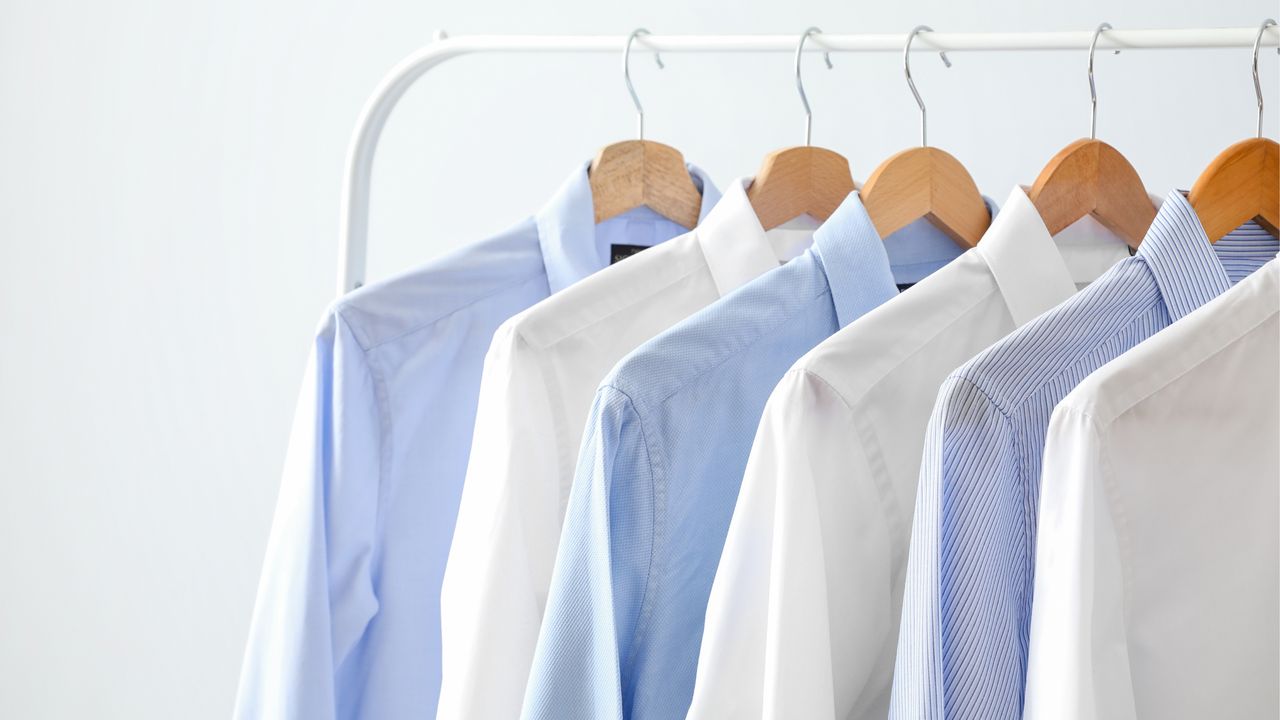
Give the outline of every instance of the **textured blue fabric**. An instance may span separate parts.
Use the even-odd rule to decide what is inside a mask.
[[[1278,241],[1251,221],[1211,246],[1196,215],[1181,193],[1169,194],[1135,256],[1123,260],[1077,295],[1019,329],[957,369],[942,385],[927,431],[913,526],[890,717],[902,720],[929,718],[1017,719],[1021,717],[1031,609],[1039,485],[1045,435],[1054,406],[1088,374],[1229,288],[1276,255]]]
[[[510,230],[396,278],[367,286],[336,301],[320,325],[304,380],[242,672],[235,716],[241,718],[326,720],[336,718],[420,718],[434,715],[440,680],[439,594],[471,441],[483,358],[498,324],[555,291],[608,264],[610,243],[653,245],[686,230],[643,207],[596,226],[585,163],[574,171],[544,210]],[[689,168],[703,192],[703,215],[720,195],[700,170]]]
[[[840,328],[898,293],[886,250],[855,193],[816,231],[812,248],[646,343],[620,362],[602,383],[589,418],[569,502],[548,602],[525,700],[524,717],[563,720],[579,718],[684,718],[691,699],[706,604],[756,427],[770,392],[795,360]],[[905,228],[896,242],[933,243],[943,235],[924,220]]]

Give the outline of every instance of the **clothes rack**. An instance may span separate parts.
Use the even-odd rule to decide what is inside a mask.
[[[338,295],[362,286],[365,277],[372,168],[376,146],[391,112],[412,84],[427,72],[453,58],[475,53],[537,53],[542,52],[621,53],[627,35],[478,35],[446,37],[441,33],[436,41],[406,57],[385,76],[362,109],[348,149],[344,171],[339,250]],[[1062,32],[974,33],[922,32],[912,50],[929,52],[1066,50],[1083,51],[1090,46],[1092,30]],[[1255,27],[1207,29],[1110,30],[1097,40],[1098,50],[1251,48],[1259,30]],[[646,35],[635,43],[634,51],[674,53],[733,52],[795,52],[795,34],[779,35]],[[903,33],[814,35],[805,52],[902,52]],[[1270,27],[1262,41],[1264,47],[1280,47],[1280,27]]]

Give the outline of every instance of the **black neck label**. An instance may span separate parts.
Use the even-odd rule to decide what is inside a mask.
[[[626,244],[611,244],[611,257],[610,264],[615,264],[632,256],[647,248],[649,246]]]

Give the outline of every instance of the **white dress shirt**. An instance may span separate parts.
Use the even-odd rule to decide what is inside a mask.
[[[1091,374],[1057,405],[1049,425],[1044,456],[1025,713],[1028,719],[1071,718],[1273,718],[1279,716],[1280,636],[1280,450],[1280,409],[1280,264],[1273,260],[1226,292]]]
[[[508,320],[496,333],[485,362],[472,449],[442,591],[443,678],[438,718],[515,718],[519,713],[540,626],[584,425],[596,387],[613,365],[635,347],[748,281],[805,250],[816,224],[804,218],[765,233],[746,196],[748,178],[736,180],[700,225],[691,232],[608,267]]]
[[[690,718],[885,718],[888,708],[911,522],[924,434],[939,385],[948,373],[988,345],[1064,299],[1129,252],[1123,242],[1092,219],[1083,220],[1052,238],[1023,190],[1015,188],[977,247],[846,327],[797,362],[771,395],[758,431],[711,594]]]

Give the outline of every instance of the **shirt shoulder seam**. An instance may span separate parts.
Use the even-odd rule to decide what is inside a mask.
[[[947,381],[957,385],[962,383],[975,391],[985,399],[985,401],[999,413],[1006,424],[1012,424],[1011,417],[1012,413],[1006,409],[1004,405],[998,401],[983,387],[973,378],[968,377],[966,373],[957,372],[951,374],[947,377]]]
[[[925,350],[929,343],[943,333],[957,320],[973,310],[985,300],[995,294],[999,294],[996,288],[976,298],[962,309],[956,312],[946,321],[941,323],[929,333],[920,337],[917,341],[908,344],[904,347],[903,351],[895,356],[898,362],[880,372],[861,381],[864,388],[860,394],[858,402],[881,382],[900,365]],[[796,369],[808,372],[817,372],[812,363],[805,362],[804,366]],[[841,393],[843,399],[850,405],[855,403]],[[833,383],[823,378],[823,380],[835,390]]]
[[[698,268],[692,268],[680,274],[643,296],[638,297],[622,306],[616,307],[605,313],[594,314],[590,317],[574,323],[572,328],[552,333],[548,333],[549,337],[542,342],[536,343],[529,336],[524,322],[517,323],[516,329],[531,347],[548,348],[600,324],[614,319],[620,314],[652,300],[662,292],[691,277]],[[589,302],[592,300],[588,298],[583,300]]]
[[[647,465],[653,504],[649,528],[650,536],[648,565],[639,603],[640,609],[632,635],[627,658],[621,660],[623,664],[629,666],[634,662],[641,641],[648,629],[648,621],[652,614],[652,607],[649,601],[657,542],[656,536],[659,492],[656,479],[655,465],[643,415],[631,396],[624,390],[611,384],[603,384],[601,388],[608,388],[622,396],[630,407],[640,430],[640,437],[645,449],[645,461]],[[613,526],[610,521],[609,529],[611,538]],[[612,498],[606,496],[605,500],[608,504]],[[665,503],[665,492],[663,496]]]
[[[740,353],[766,338],[772,331],[785,324],[807,307],[824,296],[831,294],[828,286],[787,314],[766,327],[762,327],[749,338],[731,348],[725,350],[721,357],[713,363],[680,381],[661,397],[653,402],[660,406],[683,389],[727,362]]]
[[[1062,403],[1064,413],[1076,415],[1087,425],[1087,429],[1097,444],[1097,453],[1101,469],[1099,487],[1107,504],[1102,510],[1111,516],[1119,554],[1122,583],[1121,600],[1125,608],[1132,607],[1132,597],[1134,559],[1132,555],[1133,547],[1126,509],[1116,483],[1118,476],[1115,472],[1107,444],[1104,440],[1104,431],[1114,421],[1101,422],[1095,413],[1075,403]]]
[[[491,298],[546,276],[543,269],[502,285],[485,294],[468,300],[462,304],[432,315],[393,335],[374,341],[357,337],[361,344],[362,350],[368,352],[426,329],[455,315]],[[349,301],[340,300],[334,314],[343,314],[350,306]],[[353,328],[353,335],[355,326],[348,322],[349,326]],[[360,334],[365,334],[362,327]]]
[[[817,372],[815,369],[807,366],[795,366],[787,371],[786,375],[802,375],[818,383],[824,387],[837,398],[840,402],[850,413],[854,412],[853,403],[846,398],[843,392],[839,389],[830,381]]]
[[[1123,405],[1102,416],[1081,406],[1079,402],[1071,398],[1074,393],[1069,394],[1061,403],[1073,411],[1087,415],[1100,432],[1109,427],[1140,404],[1195,370],[1208,361],[1225,351],[1234,343],[1255,330],[1277,313],[1272,312],[1240,330],[1238,334],[1214,348],[1199,355],[1195,363],[1190,365],[1152,385]]]
[[[371,542],[373,554],[372,563],[375,567],[380,560],[382,544],[376,541],[381,535],[380,529],[384,523],[385,500],[389,488],[386,480],[390,473],[391,458],[394,457],[393,448],[392,418],[389,409],[389,396],[385,374],[382,367],[367,349],[362,348],[361,356],[368,370],[374,386],[373,398],[378,420],[378,469],[376,474],[377,480],[377,502],[375,508],[373,538]],[[341,311],[335,311],[335,317],[350,330],[352,326]]]
[[[1125,322],[1103,337],[1093,339],[1085,346],[1071,348],[1070,359],[1056,372],[1044,378],[1023,390],[1016,398],[1010,398],[1004,413],[1010,417],[1016,412],[1013,408],[1019,408],[1040,390],[1072,371],[1083,359],[1106,343],[1119,336],[1137,324],[1148,314],[1159,309],[1159,305],[1140,308]],[[978,388],[977,384],[966,375],[957,373],[956,375],[964,378],[985,394],[985,390]]]
[[[794,373],[806,375],[827,389],[846,408],[849,423],[859,444],[865,472],[851,471],[850,476],[854,481],[859,481],[873,488],[886,522],[892,529],[886,538],[888,550],[887,559],[891,563],[900,558],[904,560],[909,549],[896,539],[903,528],[910,534],[911,508],[902,508],[894,494],[883,445],[873,426],[864,414],[855,409],[841,391],[824,378],[815,374],[809,368],[793,368],[788,374]]]

